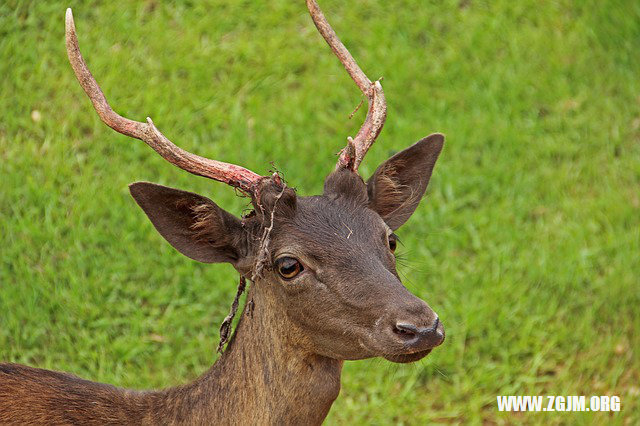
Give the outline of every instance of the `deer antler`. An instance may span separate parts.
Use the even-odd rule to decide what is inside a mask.
[[[369,149],[375,141],[383,126],[386,118],[386,102],[380,81],[371,82],[342,43],[326,19],[315,0],[307,0],[306,2],[311,16],[318,30],[329,45],[356,84],[368,100],[368,112],[364,123],[354,138],[349,137],[347,146],[341,151],[337,166],[347,168],[355,172]]]
[[[152,148],[166,160],[178,167],[190,173],[219,181],[239,189],[247,194],[255,194],[259,182],[266,178],[244,168],[236,165],[205,158],[188,152],[175,145],[160,132],[148,116],[146,123],[134,121],[121,116],[113,111],[98,84],[88,68],[79,49],[72,12],[69,7],[66,12],[66,45],[69,61],[80,84],[90,99],[101,120],[114,130],[120,133],[143,141]]]

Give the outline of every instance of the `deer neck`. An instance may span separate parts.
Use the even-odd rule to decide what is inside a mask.
[[[213,423],[280,424],[321,424],[339,393],[342,362],[305,351],[294,324],[290,323],[282,309],[271,305],[259,287],[272,284],[265,282],[251,286],[244,309],[235,333],[222,356],[211,369],[192,384],[164,391],[159,406],[174,407],[173,415],[181,417],[181,413],[193,419],[221,420]]]

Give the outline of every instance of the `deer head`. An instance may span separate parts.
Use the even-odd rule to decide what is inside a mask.
[[[403,286],[396,270],[394,231],[406,222],[416,209],[426,190],[434,165],[443,146],[444,136],[437,134],[430,135],[386,160],[365,183],[358,173],[358,167],[383,126],[386,115],[386,105],[381,84],[369,80],[337,37],[314,0],[306,1],[317,28],[368,100],[368,113],[362,128],[341,152],[335,170],[325,178],[323,195],[301,197],[277,174],[262,176],[239,166],[197,156],[178,148],[157,129],[149,117],[145,123],[129,120],[114,112],[87,67],[79,50],[71,9],[67,10],[66,23],[67,50],[74,72],[102,120],[116,131],[145,142],[169,162],[191,173],[226,183],[252,198],[253,212],[240,219],[203,196],[147,182],[137,182],[130,186],[131,194],[163,237],[179,252],[197,261],[211,263],[226,262],[232,264],[239,273],[253,282],[253,302],[278,311],[292,343],[311,353],[342,360],[382,356],[394,362],[410,362],[420,359],[445,340],[443,326],[432,309]]]

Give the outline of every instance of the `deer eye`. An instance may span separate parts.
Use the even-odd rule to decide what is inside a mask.
[[[394,234],[390,234],[388,238],[388,242],[391,252],[395,252],[397,245],[397,238]]]
[[[304,270],[303,266],[297,259],[290,257],[285,256],[276,260],[275,262],[277,270],[281,277],[287,280],[293,279],[295,277]]]

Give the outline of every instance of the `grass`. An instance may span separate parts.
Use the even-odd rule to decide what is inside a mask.
[[[435,307],[447,327],[447,342],[424,361],[403,367],[379,359],[345,363],[342,391],[329,416],[327,424],[521,423],[532,424],[594,423],[639,424],[640,413],[640,4],[635,0],[587,1],[356,1],[325,0],[320,3],[338,33],[371,78],[383,76],[389,107],[388,124],[360,170],[367,177],[383,159],[431,132],[442,131],[448,138],[425,201],[401,231],[404,280],[408,288]],[[149,115],[170,138],[188,150],[266,173],[272,160],[302,194],[320,193],[324,176],[334,167],[335,153],[363,122],[362,109],[351,122],[348,116],[360,99],[356,88],[316,32],[301,1],[75,2],[10,0],[0,4],[0,272],[0,359],[73,372],[87,378],[135,388],[163,387],[191,380],[212,364],[219,325],[233,297],[236,278],[231,266],[198,264],[176,253],[161,239],[127,193],[128,182],[148,180],[202,193],[238,215],[246,203],[223,185],[191,176],[165,163],[144,144],[114,133],[100,122],[71,72],[64,49],[64,9],[73,6],[81,45],[90,66],[117,111],[138,121]],[[620,395],[621,413],[498,413],[495,397],[505,395]]]

